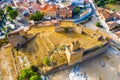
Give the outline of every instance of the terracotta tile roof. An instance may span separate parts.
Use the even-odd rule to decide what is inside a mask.
[[[84,3],[88,3],[90,1],[88,0],[84,0]]]
[[[51,5],[47,4],[42,4],[44,5],[40,5],[40,8],[45,10],[46,9]]]
[[[116,14],[118,13],[112,13],[111,16],[118,19],[120,17]]]
[[[55,5],[51,6],[47,9],[47,13],[48,11],[51,12],[56,12],[57,6]]]
[[[109,21],[108,23],[107,21],[108,27],[109,25],[110,30],[115,28],[118,24],[117,23],[113,21]]]
[[[38,10],[39,12],[40,8],[40,5],[38,4],[33,4],[32,6],[32,10]]]
[[[119,38],[120,36],[120,31],[118,31],[114,34],[117,35]]]
[[[108,19],[112,17],[110,13],[105,10],[106,9],[99,8],[98,11],[99,14],[102,14],[105,19]]]
[[[40,5],[40,7],[39,11],[43,12],[47,12],[45,11],[51,6],[48,4],[42,4],[44,5]]]
[[[14,6],[16,5],[12,2],[8,5],[10,6]]]
[[[120,17],[120,9],[116,14]]]
[[[76,6],[69,5],[71,6],[69,6],[67,7],[71,10]]]
[[[29,2],[26,0],[22,1],[24,2],[19,2],[15,3],[18,5],[18,8],[23,8],[31,10],[35,10],[46,13],[47,11],[51,12],[50,11],[56,12],[57,6],[56,5],[52,5],[52,6],[48,4],[44,4],[40,5],[34,2]]]
[[[23,5],[25,3],[23,2],[20,2],[16,3],[18,7]]]
[[[25,9],[26,8],[18,8],[18,10],[17,8],[18,12],[22,13]]]

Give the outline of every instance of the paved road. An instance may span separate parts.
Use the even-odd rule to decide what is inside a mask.
[[[91,3],[90,4],[90,8],[88,13],[82,17],[79,18],[74,20],[74,23],[79,23],[87,19],[88,19],[88,17],[93,15],[94,13],[94,9]]]

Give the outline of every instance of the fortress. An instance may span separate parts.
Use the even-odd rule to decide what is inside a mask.
[[[36,35],[34,34],[39,33],[35,39],[31,41],[30,40],[28,45],[27,43],[25,48],[22,48],[27,52],[24,52],[18,51],[20,57],[21,55],[22,57],[23,53],[26,55],[27,54],[36,54],[36,58],[37,57],[34,63],[36,64],[37,61],[37,64],[41,65],[41,61],[43,60],[43,57],[49,57],[50,59],[50,63],[52,68],[48,68],[45,73],[51,72],[55,72],[60,70],[58,69],[62,69],[66,66],[68,67],[73,65],[87,60],[93,57],[103,53],[108,49],[110,45],[109,44],[110,40],[108,35],[103,32],[99,30],[95,31],[93,31],[87,28],[82,25],[77,25],[73,23],[75,22],[69,21],[65,21],[61,20],[63,21],[56,21],[58,22],[52,25],[53,26],[49,26],[33,27],[32,29],[27,31],[26,35],[29,34]],[[24,36],[21,36],[26,32],[22,31],[16,31],[18,32],[10,33],[8,36],[9,39],[12,46],[17,45],[18,45],[18,43],[24,42]],[[28,61],[33,64],[32,59],[29,59],[32,61]],[[31,58],[31,55],[29,55],[29,58]],[[43,70],[41,71],[44,71],[44,68],[42,68]],[[66,33],[66,29],[67,27],[67,31]],[[56,63],[55,65],[52,63]],[[64,47],[61,47],[62,46]],[[18,63],[19,65],[19,62]]]

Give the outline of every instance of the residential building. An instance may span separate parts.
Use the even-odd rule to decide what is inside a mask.
[[[63,2],[65,0],[45,0],[45,2],[51,2],[49,1],[56,2]]]
[[[46,10],[46,15],[47,17],[56,18],[56,14],[57,6],[55,5],[51,6]]]
[[[90,4],[89,0],[71,0],[71,4],[74,6],[85,7],[89,7],[90,6],[89,2]]]
[[[115,13],[120,17],[120,10]]]
[[[108,23],[107,21],[108,29],[108,30],[112,30],[116,28],[118,25],[115,21],[109,21]]]
[[[84,0],[84,3],[87,4],[89,3],[89,0]]]
[[[71,18],[72,16],[72,9],[68,7],[61,7],[63,8],[58,7],[57,10],[57,16],[61,18]]]
[[[84,0],[71,0],[71,4],[75,6],[84,7]]]
[[[43,4],[41,5],[40,6],[40,7],[39,11],[44,13],[45,14],[46,14],[46,10],[51,6],[48,4]]]
[[[120,31],[115,32],[113,35],[112,33],[112,37],[113,37],[115,41],[120,42]]]
[[[120,37],[120,31],[116,31],[118,32],[115,32],[115,34],[119,39]]]
[[[117,15],[117,19],[120,19],[120,10],[114,13]]]
[[[108,21],[112,20],[113,17],[111,15],[111,13],[110,13],[106,10],[102,8],[98,8],[97,11],[99,15],[103,20],[107,22]]]

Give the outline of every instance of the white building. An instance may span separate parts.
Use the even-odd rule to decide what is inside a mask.
[[[84,0],[71,0],[71,4],[74,5],[81,7],[84,7]]]

